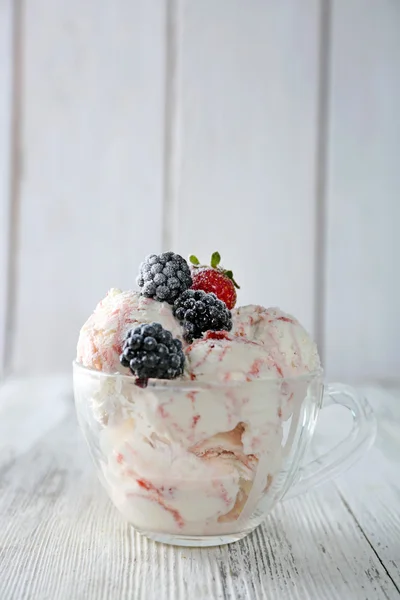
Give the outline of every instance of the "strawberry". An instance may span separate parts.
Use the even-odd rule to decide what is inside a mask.
[[[202,290],[208,293],[213,293],[226,304],[227,308],[230,310],[235,306],[237,298],[236,288],[239,289],[239,285],[234,281],[232,270],[225,270],[220,264],[221,258],[219,252],[213,252],[211,259],[211,266],[200,265],[198,258],[192,254],[189,258],[191,265],[193,283],[192,284],[192,289],[197,290]]]

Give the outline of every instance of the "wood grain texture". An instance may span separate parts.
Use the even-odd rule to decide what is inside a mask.
[[[32,0],[24,3],[24,83],[22,138],[23,150],[23,172],[21,186],[20,244],[18,257],[15,338],[13,357],[14,371],[28,373],[51,370],[66,371],[74,355],[78,329],[110,287],[134,287],[138,265],[147,253],[160,250],[162,229],[165,13],[164,4],[145,0],[118,0],[114,2],[96,2]],[[27,350],[20,354],[21,343]]]
[[[400,300],[400,281],[397,276],[400,245],[398,230],[400,219],[400,172],[399,167],[400,145],[400,121],[398,113],[400,102],[400,71],[398,58],[400,54],[400,4],[391,0],[349,0],[345,2],[338,0],[332,3],[332,31],[328,165],[326,297],[326,365],[329,378],[353,380],[393,377],[400,372],[400,326],[398,315]]]
[[[12,132],[13,64],[13,0],[0,0],[0,378],[2,375],[5,367],[7,306],[8,302],[8,280],[10,219],[11,185]]]
[[[400,593],[400,405],[400,386],[397,391],[387,392],[370,386],[364,388],[364,392],[379,415],[379,427],[377,440],[374,446],[365,458],[360,461],[358,468],[346,474],[338,480],[337,485],[344,500],[369,542],[375,549],[386,569]]]
[[[175,173],[173,189],[175,206],[174,246],[184,254],[193,252],[206,262],[214,249],[220,251],[241,285],[240,302],[276,305],[293,312],[311,330],[313,326],[314,311],[316,146],[317,134],[319,3],[314,0],[281,2],[204,0],[200,2],[180,0],[176,13],[177,58],[176,77],[177,110],[172,162]]]
[[[385,514],[377,511],[373,520],[365,512],[363,524],[362,505],[341,486],[347,485],[341,477],[338,481],[341,496],[332,484],[278,506],[269,519],[250,536],[233,545],[207,549],[174,548],[151,542],[137,535],[118,515],[95,478],[73,414],[60,411],[58,417],[51,416],[53,428],[50,432],[45,419],[35,420],[41,438],[31,439],[31,446],[12,461],[0,465],[0,596],[4,600],[40,600],[57,598],[61,600],[106,600],[110,598],[152,600],[184,600],[188,598],[228,600],[251,600],[277,598],[284,600],[334,600],[397,599],[400,595],[391,578],[390,561],[395,560],[399,529],[394,514],[391,537],[386,533]],[[41,384],[44,405],[51,399],[64,405],[64,382],[53,379],[47,389],[44,379],[37,388],[36,397]],[[0,401],[16,402],[18,383],[14,383],[7,388],[0,389]],[[19,415],[8,416],[9,427],[22,418],[24,402],[29,402],[25,393],[20,393]],[[385,470],[392,459],[382,452],[373,472]],[[364,491],[363,501],[372,513],[377,507],[371,494]],[[351,478],[360,476],[360,468],[356,467],[347,475]],[[341,418],[329,421],[331,427],[340,429]],[[399,441],[395,436],[393,449],[398,455]],[[383,495],[388,491],[387,484],[381,481]],[[28,411],[26,419],[30,421],[34,414]],[[381,404],[384,415],[387,404]]]

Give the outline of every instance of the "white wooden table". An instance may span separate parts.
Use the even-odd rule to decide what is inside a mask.
[[[371,386],[363,388],[378,416],[379,430],[376,444],[364,459],[339,479],[303,496],[281,504],[259,529],[247,538],[233,545],[207,549],[176,548],[155,543],[139,536],[125,523],[111,504],[96,479],[75,419],[68,377],[5,382],[0,389],[0,600],[95,600],[118,599],[171,600],[256,599],[371,600],[400,598],[400,389]],[[325,414],[319,426],[318,440],[329,444],[345,425],[342,415]]]

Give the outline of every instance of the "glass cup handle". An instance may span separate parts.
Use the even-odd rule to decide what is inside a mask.
[[[328,406],[337,405],[345,407],[351,412],[353,419],[352,429],[346,438],[339,442],[336,446],[299,469],[299,479],[284,497],[285,499],[294,497],[336,476],[354,464],[372,444],[375,438],[377,425],[374,414],[367,400],[350,386],[335,383],[325,386],[322,410]]]

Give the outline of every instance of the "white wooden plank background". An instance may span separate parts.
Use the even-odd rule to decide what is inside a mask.
[[[398,232],[400,221],[400,113],[400,4],[391,0],[354,0],[343,2],[338,0],[333,2],[329,124],[327,217],[326,316],[325,353],[329,377],[359,380],[366,377],[392,377],[400,373],[400,321],[398,316],[400,301],[400,285],[398,262],[400,243]]]
[[[171,246],[185,254],[195,250],[204,259],[218,246],[242,285],[240,301],[276,304],[296,314],[312,332],[320,335],[328,376],[348,380],[395,377],[400,371],[400,332],[397,318],[400,290],[397,272],[400,177],[397,165],[399,153],[400,41],[400,8],[395,0],[303,1],[263,1],[187,0],[94,2],[35,0],[28,2],[0,1],[0,136],[0,340],[8,345],[6,358],[0,349],[0,373],[7,362],[15,373],[68,371],[79,327],[109,286],[132,287],[138,263],[144,254]],[[21,92],[16,144],[22,147],[21,165],[12,164],[10,151],[12,58],[12,43],[22,51],[18,75]],[[328,94],[327,123],[318,121],[321,95]],[[317,147],[324,126],[327,130],[327,163]],[[321,51],[330,55],[329,72],[321,79]],[[15,25],[19,38],[11,40],[12,7],[19,9]],[[328,16],[329,35],[322,38],[321,10]],[[326,196],[317,194],[322,169],[326,176]],[[10,205],[10,174],[23,166],[14,186]],[[327,216],[322,234],[316,231],[320,214]],[[321,273],[326,285],[319,290],[314,274]],[[5,343],[6,324],[12,338]],[[17,216],[9,230],[10,214]]]
[[[318,84],[319,4],[316,0],[275,2],[233,0],[227,4],[224,0],[205,0],[198,2],[184,0],[177,11],[178,49],[178,108],[176,136],[177,167],[175,243],[185,253],[194,252],[207,260],[213,250],[219,249],[241,283],[240,302],[280,306],[295,313],[310,330],[314,324],[315,216],[316,155]]]
[[[8,295],[9,226],[10,218],[10,203],[11,185],[12,127],[13,119],[12,112],[13,78],[13,5],[12,0],[0,0],[0,378],[3,373],[5,366],[5,357],[7,338],[6,328]]]
[[[42,600],[46,598],[104,600],[109,598],[155,600],[217,599],[246,600],[277,598],[284,600],[363,600],[396,599],[400,597],[400,521],[398,517],[400,450],[399,390],[393,395],[371,387],[365,390],[378,413],[379,428],[377,444],[361,462],[333,483],[278,506],[268,520],[249,537],[233,545],[208,549],[174,548],[151,542],[135,534],[114,509],[96,480],[68,398],[68,383],[64,378],[43,379],[11,380],[0,390],[0,423],[7,424],[0,437],[0,597],[4,600]],[[342,430],[343,415],[330,415],[318,435],[329,442]],[[24,438],[22,429],[24,422],[28,436]],[[30,388],[34,400],[26,393]],[[15,436],[15,425],[21,435]]]
[[[23,25],[24,90],[22,139],[23,155],[23,175],[21,183],[19,248],[16,297],[15,336],[13,351],[13,367],[16,372],[39,372],[68,369],[74,354],[79,329],[95,305],[111,286],[127,288],[134,286],[138,265],[144,255],[161,249],[163,169],[163,148],[165,11],[163,2],[119,0],[112,2],[81,2],[77,0],[33,0],[24,4]],[[22,346],[31,350],[21,353]]]

